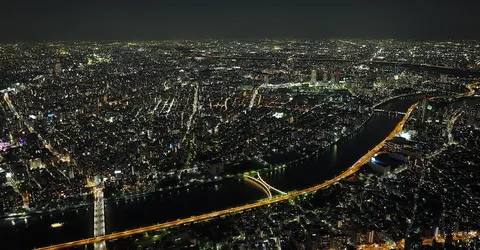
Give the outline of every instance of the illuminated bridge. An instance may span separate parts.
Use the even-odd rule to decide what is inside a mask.
[[[276,192],[281,195],[286,195],[287,193],[280,190],[270,185],[266,182],[264,181],[260,175],[260,173],[257,173],[257,177],[256,178],[251,176],[246,175],[244,176],[246,181],[255,185],[262,189],[266,194],[269,199],[273,197],[271,190],[275,191]]]
[[[258,187],[266,194],[268,199],[272,198],[273,197],[269,188],[263,183],[259,180],[253,177],[246,175],[245,174],[244,178],[246,182],[253,184],[253,185]]]
[[[405,112],[393,111],[389,110],[377,109],[373,109],[374,112],[378,112],[390,114],[403,115],[407,114]]]
[[[261,175],[259,174],[261,173],[257,173],[257,177],[258,181],[259,181],[265,186],[271,190],[273,190],[282,195],[286,195],[287,193],[280,190],[270,185],[262,179]]]
[[[400,132],[411,113],[414,110],[418,103],[414,103],[408,110],[403,118],[386,138],[369,151],[347,170],[339,175],[318,185],[302,190],[289,193],[284,195],[273,197],[271,199],[263,200],[253,203],[200,215],[192,216],[191,217],[134,229],[109,234],[101,236],[84,239],[36,249],[40,250],[66,249],[65,248],[82,246],[99,242],[111,240],[143,233],[158,230],[190,223],[202,221],[221,216],[248,210],[286,200],[311,193],[327,187],[355,173],[375,155],[384,145],[386,141],[391,139]],[[473,86],[480,85],[480,82],[475,84],[467,85],[469,92],[462,95],[473,95],[474,93]]]
[[[102,188],[100,187],[95,187],[97,186],[93,187],[94,201],[94,237],[97,237],[105,235],[105,217],[104,206],[105,208],[104,199],[104,193]],[[105,241],[100,241],[95,243],[94,244],[94,249],[97,250],[106,250],[106,245]]]

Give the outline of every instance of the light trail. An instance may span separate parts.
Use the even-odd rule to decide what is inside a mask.
[[[172,107],[175,100],[175,97],[174,97],[171,102],[167,111],[166,110],[166,114],[167,116],[170,112]]]
[[[256,179],[250,176],[246,175],[245,176],[244,180],[256,186],[259,188],[266,194],[269,199],[272,198],[272,195],[268,187],[264,185],[265,184]]]
[[[165,103],[163,105],[161,111],[160,109],[160,113],[162,113],[168,103],[170,99],[168,98],[166,102],[165,100]]]
[[[260,88],[263,87],[263,84],[259,86],[254,89],[250,103],[248,107],[248,110],[251,110],[254,105],[255,99],[257,95]]]
[[[260,182],[268,188],[273,190],[283,195],[286,195],[287,193],[280,190],[272,186],[263,180],[259,172],[258,171],[257,175]]]
[[[178,226],[189,223],[207,220],[217,217],[239,212],[283,201],[303,195],[311,193],[330,186],[335,183],[355,173],[365,164],[383,147],[386,142],[402,131],[404,125],[410,115],[418,104],[418,102],[410,107],[402,119],[387,137],[364,155],[354,164],[344,172],[337,176],[320,184],[303,190],[291,192],[286,195],[278,196],[268,200],[264,200],[236,207],[213,212],[205,214],[163,223],[153,225],[135,229],[128,230],[121,232],[113,233],[106,235],[79,240],[35,249],[39,250],[54,250],[82,246],[99,242],[111,240],[157,230]],[[467,85],[468,92],[458,96],[465,95],[469,96],[474,94],[473,86],[480,85],[480,82],[477,83]]]
[[[183,138],[182,141],[183,143],[186,139],[187,135],[190,131],[193,120],[198,109],[198,105],[199,97],[198,98],[199,92],[199,86],[198,82],[196,82],[194,96],[194,101],[192,105],[192,113],[189,118],[186,125],[187,125],[185,133]]]
[[[161,97],[152,111],[152,116],[158,108],[162,101]],[[137,113],[135,117],[137,117],[140,112],[142,109],[140,109]]]

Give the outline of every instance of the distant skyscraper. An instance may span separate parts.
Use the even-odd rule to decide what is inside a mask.
[[[330,79],[331,83],[331,84],[335,84],[336,82],[336,77],[334,73],[332,73],[331,76],[331,81]]]
[[[427,106],[428,106],[427,100],[424,100],[422,104],[422,114],[421,119],[422,123],[425,122],[427,110]]]
[[[368,234],[368,241],[369,243],[373,243],[374,241],[374,231],[370,231]]]
[[[75,176],[74,172],[73,167],[70,167],[69,170],[68,175],[70,179],[73,179]]]
[[[57,75],[61,73],[62,67],[61,69],[61,65],[60,63],[56,63],[54,67],[54,73]]]
[[[317,72],[314,68],[311,73],[311,78],[310,83],[313,84],[317,82]]]

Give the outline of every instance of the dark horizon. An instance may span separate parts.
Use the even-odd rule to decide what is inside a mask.
[[[442,3],[426,0],[418,3],[413,1],[376,1],[365,3],[351,0],[325,1],[317,2],[304,0],[292,1],[265,1],[258,3],[251,1],[232,2],[212,1],[170,1],[161,3],[148,1],[129,1],[103,2],[81,1],[75,2],[22,0],[13,2],[4,3],[0,11],[1,30],[2,34],[0,41],[6,42],[21,41],[53,41],[112,40],[131,41],[164,40],[231,39],[318,39],[341,38],[364,39],[431,40],[480,40],[480,33],[475,31],[477,22],[474,12],[480,7],[480,3],[475,1],[461,0],[454,3]]]

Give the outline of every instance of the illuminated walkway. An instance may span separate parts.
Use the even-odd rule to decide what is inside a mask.
[[[289,193],[281,196],[277,196],[267,200],[262,200],[257,202],[236,207],[181,219],[174,221],[167,222],[121,232],[113,233],[107,235],[89,238],[36,249],[41,250],[62,249],[72,247],[76,247],[99,242],[111,240],[143,233],[182,225],[188,223],[196,222],[243,211],[263,206],[297,197],[306,194],[314,192],[327,187],[355,173],[375,155],[384,145],[386,141],[391,139],[402,131],[404,125],[413,110],[414,110],[418,103],[414,103],[408,110],[403,118],[386,138],[363,156],[347,170],[339,175],[318,185],[302,190]],[[480,82],[475,84],[467,85],[469,92],[459,95],[460,96],[467,95],[465,96],[473,95],[474,92],[473,87],[480,84]]]

